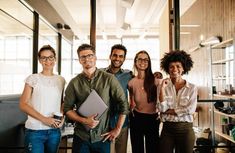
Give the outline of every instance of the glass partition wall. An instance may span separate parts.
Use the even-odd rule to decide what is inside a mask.
[[[39,34],[38,49],[39,49],[44,45],[48,45],[52,46],[55,50],[56,52],[56,56],[57,56],[56,58],[58,62],[58,35],[54,28],[41,17],[39,19]],[[42,68],[38,60],[38,72],[41,72],[42,70]],[[56,66],[54,68],[54,73],[58,73],[58,66],[56,63]]]
[[[10,95],[15,94],[20,94],[23,90],[25,78],[32,73],[33,65],[33,32],[34,16],[33,9],[26,4],[20,1],[16,0],[1,0],[0,3],[0,96]],[[39,26],[38,41],[38,50],[44,45],[50,45],[56,50],[57,58],[57,64],[54,71],[56,73],[58,73],[58,55],[59,44],[62,44],[61,45],[62,54],[61,71],[62,75],[66,78],[67,82],[71,79],[72,71],[72,45],[62,34],[62,42],[60,43],[59,42],[58,33],[57,29],[56,29],[41,16],[39,14]],[[38,62],[38,73],[42,70],[41,66]]]
[[[24,84],[24,80],[28,75],[32,73],[33,64],[33,26],[34,16],[33,9],[21,2],[16,0],[1,0],[0,3],[0,70],[0,95],[17,94],[21,94]],[[136,53],[141,50],[146,50],[150,54],[152,62],[152,67],[153,71],[159,71],[159,42],[158,38],[141,39],[135,38],[117,38],[115,39],[110,39],[106,40],[102,39],[97,39],[96,52],[97,50],[97,67],[100,68],[107,67],[110,63],[109,58],[111,47],[115,44],[121,44],[125,45],[128,51],[127,53],[126,60],[123,65],[123,68],[132,70],[133,66],[133,60]],[[56,49],[57,57],[58,62],[58,45],[61,44],[61,75],[65,77],[67,84],[71,78],[75,76],[82,71],[82,68],[78,61],[77,53],[76,51],[78,46],[82,43],[89,43],[89,41],[80,40],[72,42],[72,43],[62,36],[61,42],[59,44],[58,31],[47,22],[43,17],[39,15],[39,27],[38,50],[44,45],[49,44]],[[38,62],[38,73],[42,70],[41,66]],[[58,64],[53,72],[58,73]]]
[[[0,3],[0,71],[0,95],[15,94],[19,94],[23,88],[24,82],[25,77],[31,73],[32,67],[32,53],[33,19],[33,15],[32,11],[27,8],[23,5],[17,1],[11,0],[2,0]],[[17,10],[14,10],[7,6],[15,6],[12,8],[17,8]],[[23,17],[27,15],[27,18]]]

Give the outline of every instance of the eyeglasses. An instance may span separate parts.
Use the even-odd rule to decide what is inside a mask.
[[[47,56],[41,56],[39,59],[44,62],[48,60],[51,61],[55,60],[55,57],[54,56],[50,56],[46,57]]]
[[[136,61],[140,63],[142,62],[147,63],[149,62],[149,59],[145,58],[146,59],[141,58],[137,58]]]
[[[85,55],[78,57],[81,59],[79,60],[85,61],[87,59],[92,59],[94,56],[94,54],[87,54],[89,55]]]

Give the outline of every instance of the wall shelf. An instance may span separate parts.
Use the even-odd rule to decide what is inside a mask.
[[[215,119],[215,114],[220,115],[218,116],[223,116],[233,119],[235,119],[235,114],[227,114],[219,111],[214,108],[214,103],[217,102],[224,102],[228,103],[235,102],[235,98],[222,97],[218,97],[214,96],[215,95],[217,94],[214,94],[213,97],[212,99],[198,99],[198,102],[207,102],[211,104],[210,107],[211,105],[211,112],[210,116],[211,120],[212,138],[213,142],[212,140],[213,145],[217,144],[215,142],[215,135],[218,135],[234,143],[235,143],[235,140],[230,136],[219,131],[219,129],[216,129],[215,120],[219,119],[216,117]]]
[[[214,97],[221,98],[225,98],[234,99],[235,101],[235,95],[225,95],[217,94],[213,94]]]
[[[235,142],[232,137],[226,134],[224,134],[220,132],[215,130],[215,134],[216,134],[234,143],[235,143]]]
[[[235,119],[235,114],[228,114],[221,112],[217,110],[214,110],[214,113],[225,116],[230,117]]]
[[[216,135],[225,139],[233,143],[235,143],[235,141],[232,137],[227,134],[222,133],[222,118],[227,118],[228,122],[228,123],[225,124],[233,123],[233,120],[235,120],[235,114],[227,114],[219,111],[214,108],[214,103],[217,102],[221,102],[226,103],[225,107],[229,106],[233,103],[235,102],[235,95],[229,94],[224,94],[225,93],[232,93],[231,90],[232,92],[231,86],[235,87],[235,74],[233,69],[235,68],[234,66],[235,58],[235,43],[233,38],[231,38],[211,46],[210,47],[209,53],[210,61],[209,66],[210,64],[210,75],[211,81],[209,85],[211,89],[211,92],[210,97],[212,101],[211,106],[211,123],[213,143],[215,146],[215,135]],[[222,94],[213,94],[212,92],[216,92],[214,91],[220,91]]]
[[[221,42],[221,43],[216,44],[211,47],[213,49],[223,49],[232,45],[233,45],[233,38],[226,40]]]
[[[225,80],[227,78],[225,77],[218,77],[214,78],[211,79],[215,80]]]
[[[231,119],[227,119],[229,120],[229,122],[234,119],[235,119],[235,114],[230,114],[224,113],[220,111],[216,110],[218,109],[213,109],[212,113],[213,123],[212,127],[214,131],[214,134],[224,138],[225,139],[231,141],[233,143],[235,143],[235,140],[231,137],[233,136],[230,136],[219,131],[218,126],[216,129],[215,120],[219,119],[220,121],[221,117],[226,117]],[[222,99],[221,100],[221,102],[228,102],[230,103],[235,102],[235,99],[231,99],[230,96],[223,95],[223,97],[220,96],[222,95],[218,95],[218,97],[216,98],[227,98],[226,101]],[[218,118],[214,116],[216,114],[220,116]],[[214,98],[216,97],[215,95],[217,94],[214,94]]]
[[[218,91],[222,91],[220,92],[225,93],[226,90],[230,92],[228,93],[232,93],[232,88],[230,88],[228,89],[229,86],[235,86],[235,73],[233,69],[235,68],[234,66],[235,60],[235,43],[233,38],[231,38],[211,46],[210,49],[210,68],[211,82],[210,86],[215,88]],[[218,98],[235,98],[231,95],[212,95],[215,96]],[[215,52],[214,50],[219,50]]]
[[[231,58],[232,59],[225,59],[214,61],[213,60],[212,65],[225,64],[227,63],[225,62],[229,62],[235,60]]]

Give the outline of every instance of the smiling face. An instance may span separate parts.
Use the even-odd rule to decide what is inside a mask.
[[[149,65],[149,60],[150,60],[147,54],[143,53],[142,53],[138,54],[138,55],[135,61],[135,66],[137,70],[143,71],[147,69]]]
[[[169,65],[169,74],[171,78],[176,78],[181,77],[184,71],[184,69],[181,62],[171,62]]]
[[[82,50],[81,52],[80,50],[79,57],[79,61],[80,63],[83,67],[83,69],[88,69],[97,67],[96,66],[96,57],[93,51],[91,50]]]
[[[49,70],[53,70],[53,68],[55,64],[56,59],[54,53],[52,51],[48,50],[43,50],[45,51],[40,52],[39,61],[41,64],[43,68],[44,69]]]
[[[121,65],[122,67],[124,60],[125,62],[125,52],[123,50],[119,49],[114,49],[112,52],[111,56],[110,54],[111,66],[113,68],[121,68]]]

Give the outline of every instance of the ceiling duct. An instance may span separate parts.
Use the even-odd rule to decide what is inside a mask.
[[[134,2],[134,0],[121,0],[121,5],[126,8],[131,8]]]
[[[131,25],[125,22],[124,22],[122,26],[120,27],[124,30],[129,30],[131,27]]]

